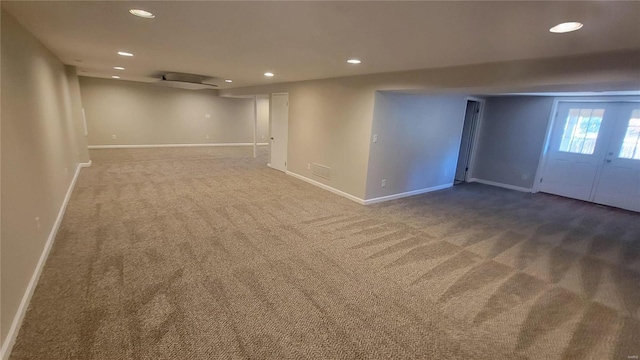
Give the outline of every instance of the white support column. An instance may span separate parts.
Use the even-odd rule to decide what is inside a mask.
[[[254,137],[253,146],[253,157],[256,158],[257,156],[257,121],[258,123],[257,114],[257,96],[258,95],[254,96],[254,134],[253,139]]]

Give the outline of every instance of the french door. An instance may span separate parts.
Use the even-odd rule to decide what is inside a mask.
[[[623,103],[569,102],[559,102],[549,141],[545,165],[540,185],[540,191],[640,212],[640,103],[628,102]]]

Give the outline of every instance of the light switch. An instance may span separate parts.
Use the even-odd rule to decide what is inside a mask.
[[[205,118],[211,118],[211,115],[209,114],[205,114]]]
[[[374,134],[373,137],[373,143],[377,143],[378,141],[378,134]]]

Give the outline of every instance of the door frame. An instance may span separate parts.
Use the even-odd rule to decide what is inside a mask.
[[[544,144],[541,150],[539,160],[534,179],[534,181],[531,192],[536,193],[540,191],[540,181],[547,163],[548,153],[553,127],[557,118],[559,104],[563,102],[576,103],[640,103],[640,100],[628,99],[618,99],[618,100],[609,98],[605,99],[600,99],[596,98],[592,99],[587,99],[555,98],[550,112],[546,130]]]
[[[478,97],[472,96],[467,96],[465,100],[465,114],[462,116],[466,116],[466,108],[468,101],[474,101],[479,103],[480,109],[473,129],[472,130],[473,135],[471,139],[471,147],[468,160],[468,166],[469,170],[466,172],[464,181],[467,182],[474,178],[475,167],[477,155],[478,145],[482,128],[485,107],[486,103],[486,99]],[[463,120],[463,129],[464,127],[464,118]]]
[[[269,152],[269,156],[267,166],[273,169],[281,170],[271,165],[272,150],[272,146],[273,142],[271,141],[272,135],[272,130],[273,108],[273,95],[287,95],[287,109],[289,108],[290,101],[290,97],[288,92],[278,92],[274,93],[269,93],[269,117],[268,130],[269,144],[268,148]],[[289,118],[290,112],[287,110],[287,141],[287,145],[285,149],[285,172],[289,171],[288,170],[288,149],[289,141],[288,137],[289,131],[288,132]]]

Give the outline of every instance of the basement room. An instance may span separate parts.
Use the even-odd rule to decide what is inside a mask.
[[[485,1],[1,1],[0,360],[71,359],[528,359],[533,360],[638,359],[640,352],[640,1]]]

